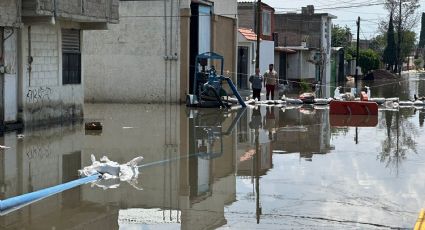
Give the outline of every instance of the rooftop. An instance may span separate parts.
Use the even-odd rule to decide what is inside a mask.
[[[252,30],[247,28],[238,28],[238,30],[247,40],[252,41],[256,41],[257,37],[256,33]]]

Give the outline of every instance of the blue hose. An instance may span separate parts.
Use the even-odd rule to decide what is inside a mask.
[[[40,200],[61,192],[78,186],[99,179],[100,174],[96,174],[94,175],[82,178],[65,183],[51,187],[32,192],[3,200],[0,201],[0,212],[3,212],[18,206],[22,206],[26,204],[32,203],[33,201]]]
[[[226,80],[228,83],[231,89],[237,98],[242,107],[246,107],[246,104],[245,103],[238,92],[235,86],[230,78],[226,78]]]

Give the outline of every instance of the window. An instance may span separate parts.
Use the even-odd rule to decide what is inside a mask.
[[[62,29],[62,78],[63,84],[81,84],[81,60],[80,39],[80,30],[68,29]]]
[[[265,35],[271,35],[271,12],[267,11],[263,11],[262,14],[262,34]]]

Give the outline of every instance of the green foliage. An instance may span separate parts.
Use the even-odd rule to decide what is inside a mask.
[[[415,49],[416,37],[416,33],[412,31],[403,31],[402,35],[401,52],[401,58],[403,59],[411,55],[412,53]]]
[[[380,58],[378,54],[374,51],[371,49],[366,49],[364,50],[360,50],[359,53],[359,66],[361,67],[363,74],[366,74],[368,72],[379,68]]]
[[[397,61],[397,53],[395,39],[394,34],[394,30],[392,14],[391,12],[390,17],[389,24],[386,39],[387,37],[387,44],[384,50],[383,55],[383,62],[391,66],[395,65]]]
[[[414,60],[414,64],[416,68],[417,69],[418,69],[422,68],[423,64],[424,61],[422,57],[418,57],[420,58]]]
[[[300,85],[299,83],[302,92],[306,92],[309,91],[310,88],[310,84],[304,80],[301,80]]]
[[[386,38],[385,34],[381,34],[371,39],[371,41],[369,45],[369,48],[376,52],[380,56],[382,57],[384,52],[384,50],[386,46]]]
[[[422,13],[421,23],[421,27],[419,43],[419,48],[424,48],[425,46],[425,13]]]
[[[334,25],[332,28],[332,39],[331,43],[332,47],[344,47],[344,48],[349,46],[351,41],[352,34],[350,28],[346,27],[348,26],[342,27],[338,25]]]
[[[415,48],[416,36],[416,34],[412,31],[404,31],[401,46],[401,53],[402,59],[403,59],[410,55]],[[384,33],[384,34],[377,35],[376,37],[372,39],[372,41],[369,46],[372,50],[376,52],[379,56],[384,58],[384,49],[386,48],[387,34],[388,33]],[[394,35],[394,43],[397,44],[398,38],[398,36],[396,32]],[[396,53],[393,54],[394,59],[396,59]],[[351,53],[355,55],[355,51]],[[384,61],[384,63],[390,64],[388,63]],[[346,57],[348,56],[350,55],[346,55]],[[395,60],[393,63],[395,64]],[[396,49],[395,52],[397,52]]]
[[[344,56],[345,60],[350,60],[355,59],[356,53],[356,48],[353,46],[349,46],[345,48],[345,55],[344,53],[345,57]]]

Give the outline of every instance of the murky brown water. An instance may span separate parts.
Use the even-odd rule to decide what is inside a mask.
[[[98,156],[107,155],[112,161],[125,162],[139,155],[145,156],[144,163],[159,163],[142,168],[137,185],[122,182],[118,188],[105,190],[93,184],[87,184],[47,198],[0,217],[0,229],[269,229],[364,229],[413,228],[420,208],[425,208],[425,146],[424,109],[404,108],[398,111],[380,110],[376,126],[368,127],[334,127],[335,120],[329,117],[327,107],[261,107],[244,110],[222,111],[211,109],[189,109],[183,106],[147,105],[90,104],[85,107],[86,121],[101,121],[104,126],[101,132],[85,131],[82,124],[52,127],[48,129],[24,130],[24,139],[18,139],[15,133],[7,133],[0,140],[0,144],[12,148],[0,151],[0,200],[77,179],[77,170],[90,163],[90,153]],[[394,96],[397,92],[402,99],[411,98],[414,94],[425,95],[425,78],[411,75],[410,80],[371,89],[373,96]]]

